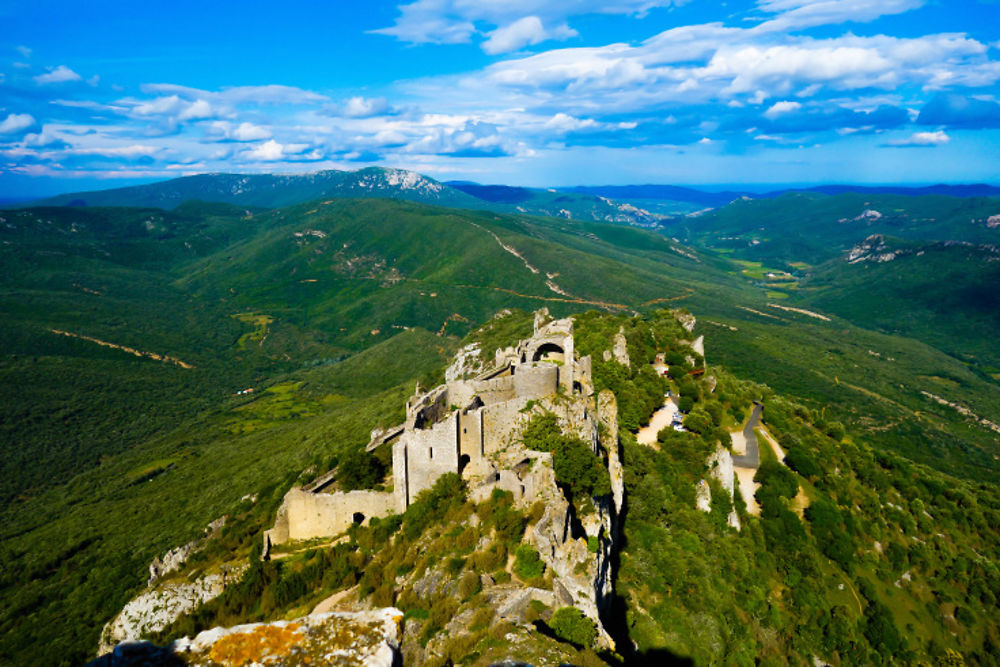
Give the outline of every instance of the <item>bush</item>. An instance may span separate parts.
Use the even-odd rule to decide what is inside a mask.
[[[563,434],[555,415],[550,412],[533,416],[522,434],[522,440],[527,448],[537,451],[547,451],[553,453],[553,466],[557,482],[568,488],[572,495],[591,496],[611,494],[610,477],[601,459],[594,454],[590,446],[579,438]]]
[[[518,576],[526,580],[534,579],[541,576],[544,572],[545,566],[541,560],[538,553],[534,548],[527,544],[521,544],[517,549],[515,553],[515,558],[514,569]]]
[[[348,491],[358,489],[369,489],[374,487],[384,479],[386,471],[384,464],[377,458],[363,451],[358,451],[348,454],[341,462],[337,471],[337,479],[343,490]]]
[[[574,607],[563,607],[556,611],[549,622],[549,626],[558,638],[584,648],[590,647],[596,638],[597,633],[595,624],[580,611]]]
[[[810,452],[802,447],[796,447],[787,449],[785,460],[787,466],[806,478],[822,476],[822,470],[816,460]]]
[[[765,461],[760,466],[753,480],[761,484],[759,492],[770,492],[778,496],[791,499],[797,495],[799,487],[795,474],[782,464],[775,461]]]

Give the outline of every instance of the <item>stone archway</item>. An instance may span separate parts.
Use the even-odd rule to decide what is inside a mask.
[[[532,357],[532,361],[556,361],[563,362],[565,359],[565,351],[563,347],[553,342],[545,342],[536,348]]]

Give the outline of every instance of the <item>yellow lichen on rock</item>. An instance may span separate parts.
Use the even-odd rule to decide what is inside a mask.
[[[223,636],[211,647],[209,654],[211,660],[227,667],[242,667],[246,665],[264,662],[268,658],[277,658],[287,655],[292,648],[300,644],[305,637],[299,632],[300,624],[293,623],[285,626],[267,625],[255,627],[252,631],[235,633]]]

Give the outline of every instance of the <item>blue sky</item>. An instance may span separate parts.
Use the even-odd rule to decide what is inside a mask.
[[[1000,182],[1000,0],[616,0],[409,0],[405,2],[191,2],[151,3],[0,0],[0,197],[33,196],[71,190],[113,187],[201,172],[300,172],[382,165],[413,169],[436,178],[542,186],[638,183],[717,184]]]

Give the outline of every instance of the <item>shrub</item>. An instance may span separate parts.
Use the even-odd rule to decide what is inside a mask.
[[[788,466],[806,478],[817,477],[822,474],[822,470],[816,460],[810,452],[802,447],[797,447],[793,448],[789,448],[786,454],[785,461]]]
[[[580,611],[574,607],[563,607],[556,611],[549,622],[549,626],[558,638],[584,648],[591,646],[596,638],[597,633],[595,624]]]
[[[754,478],[755,481],[761,484],[761,491],[766,491],[785,498],[792,498],[797,495],[799,486],[795,474],[783,465],[775,461],[765,461],[760,466]]]
[[[518,576],[526,580],[534,579],[541,576],[544,572],[545,566],[541,560],[538,553],[534,548],[527,544],[521,544],[517,549],[515,553],[515,559],[514,569]]]
[[[348,454],[341,462],[337,471],[337,479],[342,488],[346,491],[358,489],[369,489],[374,487],[384,479],[386,472],[384,464],[377,458],[363,451],[358,451]]]

